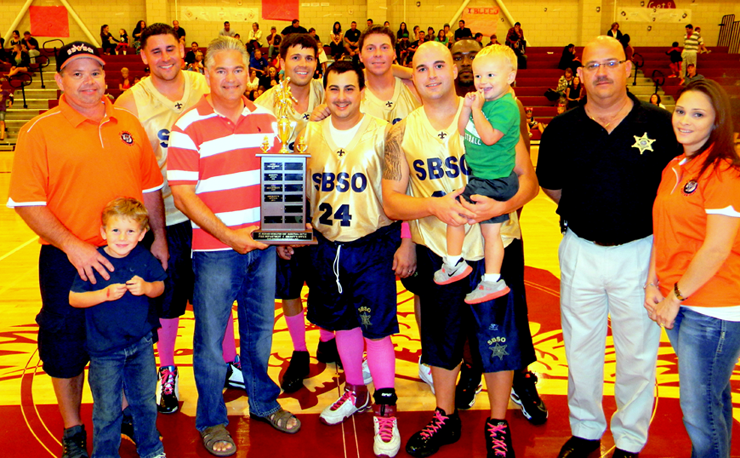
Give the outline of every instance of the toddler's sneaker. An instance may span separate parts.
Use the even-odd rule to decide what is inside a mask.
[[[462,279],[469,275],[472,271],[472,267],[469,266],[465,260],[461,258],[454,266],[450,266],[443,262],[441,269],[434,273],[434,282],[439,285],[446,285]]]
[[[465,303],[470,304],[477,304],[501,297],[509,293],[510,289],[502,278],[495,282],[483,280],[483,276],[481,281],[476,288],[465,297]]]

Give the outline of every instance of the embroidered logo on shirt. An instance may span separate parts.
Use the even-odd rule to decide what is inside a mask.
[[[689,195],[693,194],[696,190],[698,186],[698,182],[694,180],[690,180],[692,181],[687,182],[685,186],[683,187],[683,191],[684,195]]]
[[[126,131],[122,131],[120,135],[121,140],[125,143],[129,145],[133,145],[134,144],[134,140],[132,134]]]
[[[636,143],[631,147],[639,149],[641,155],[646,151],[654,151],[652,147],[652,143],[656,141],[655,139],[649,139],[646,131],[642,137],[634,136]]]
[[[303,117],[304,120],[309,120],[310,116],[310,114],[308,113],[304,113],[302,117]]]
[[[175,107],[178,111],[182,109],[184,105],[180,102],[179,101],[175,103]]]
[[[339,149],[336,153],[340,158],[343,157],[346,153],[343,149]]]
[[[385,107],[391,108],[393,105],[393,101],[387,101],[385,105],[387,106]]]
[[[491,360],[498,356],[502,361],[504,356],[509,355],[506,349],[508,345],[503,345],[503,346],[497,343],[496,344],[496,345],[488,348],[492,351]]]
[[[441,139],[445,139],[446,138],[448,134],[446,132],[442,131],[438,133],[438,137]]]

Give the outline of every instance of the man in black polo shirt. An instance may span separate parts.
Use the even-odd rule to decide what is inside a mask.
[[[561,293],[561,317],[569,374],[568,398],[572,435],[560,451],[559,457],[584,457],[598,448],[607,425],[602,406],[604,350],[609,314],[617,361],[614,392],[617,406],[610,425],[616,446],[614,457],[636,457],[645,444],[654,400],[653,392],[660,328],[651,323],[643,306],[644,293],[652,242],[652,207],[663,168],[679,152],[669,112],[638,100],[625,89],[632,68],[620,43],[611,37],[600,36],[586,46],[583,57],[584,66],[577,71],[587,90],[586,102],[554,119],[542,136],[537,173],[542,190],[556,202],[565,233],[560,246]]]
[[[345,32],[344,40],[346,49],[351,57],[353,57],[353,60],[357,60],[357,56],[359,52],[359,40],[361,33],[357,28],[357,23],[352,20],[350,29]]]
[[[281,33],[283,37],[293,33],[308,33],[308,30],[301,26],[299,19],[293,19],[291,26],[288,26],[283,29]]]
[[[455,31],[454,36],[455,41],[457,41],[463,38],[471,38],[473,37],[471,29],[465,27],[465,22],[464,20],[460,20],[458,24],[459,28]]]

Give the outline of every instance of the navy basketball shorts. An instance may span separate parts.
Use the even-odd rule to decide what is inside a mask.
[[[309,247],[295,248],[290,260],[284,260],[278,256],[276,268],[276,299],[286,300],[293,299],[300,299],[304,283],[307,279],[306,271],[311,268],[309,263]]]
[[[39,260],[39,279],[42,302],[42,309],[35,319],[39,326],[38,338],[39,356],[43,364],[44,371],[51,377],[65,379],[72,378],[82,373],[89,360],[89,356],[85,348],[86,334],[84,309],[69,306],[69,293],[77,272],[76,268],[71,264],[63,251],[50,245],[45,245],[41,248]]]
[[[518,176],[513,170],[508,177],[495,179],[484,179],[473,176],[470,178],[461,196],[465,198],[468,202],[472,202],[469,197],[476,194],[488,197],[498,201],[508,201],[518,192],[519,186]],[[509,214],[503,214],[481,222],[481,224],[502,223],[509,220]]]
[[[469,337],[471,351],[475,359],[480,358],[484,373],[517,370],[525,367],[532,361],[523,361],[520,340],[528,338],[531,343],[526,315],[524,320],[517,320],[516,301],[512,293],[492,301],[471,305],[464,303],[465,296],[476,287],[485,271],[484,260],[468,262],[474,270],[466,279],[443,286],[434,283],[432,274],[442,266],[442,259],[425,246],[417,245],[417,275],[401,280],[407,289],[421,298],[421,326],[422,362],[452,371],[462,361],[464,341]]]
[[[400,244],[400,223],[394,223],[355,241],[346,243],[337,243],[329,241],[316,232],[319,244],[310,248],[310,261],[311,269],[308,278],[309,294],[308,298],[307,317],[310,322],[324,329],[332,331],[349,330],[360,327],[365,338],[378,339],[400,332],[397,317],[397,291],[394,272],[392,268],[394,255]]]
[[[159,301],[152,301],[156,304],[159,318],[170,319],[182,316],[186,312],[187,303],[192,301],[195,280],[192,263],[192,226],[190,220],[166,227],[169,253],[167,275],[164,292]]]

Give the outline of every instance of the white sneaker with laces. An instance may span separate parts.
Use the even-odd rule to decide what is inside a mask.
[[[228,363],[227,368],[227,377],[225,383],[225,388],[241,389],[245,389],[245,384],[241,367],[241,365],[238,354],[236,358],[233,362]]]
[[[373,380],[369,367],[366,354],[363,357],[362,367],[363,381],[365,385],[367,385],[371,384]]]
[[[431,372],[431,367],[421,362],[421,358],[420,356],[418,366],[419,366],[418,373],[420,379],[424,382],[428,384],[433,394],[435,393],[433,378]]]
[[[364,400],[359,398],[356,386],[346,384],[345,391],[341,397],[331,405],[322,411],[320,415],[320,421],[327,425],[336,425],[341,423],[356,413],[361,412],[369,408],[370,401],[370,397],[365,386]]]
[[[462,279],[469,275],[472,271],[472,269],[465,260],[461,258],[454,266],[449,266],[445,261],[439,270],[435,272],[433,278],[435,283],[439,285],[446,285]]]
[[[390,458],[395,457],[399,450],[401,443],[400,434],[397,425],[397,419],[395,416],[391,417],[381,416],[373,416],[374,430],[374,441],[373,448],[374,454],[378,457]]]

